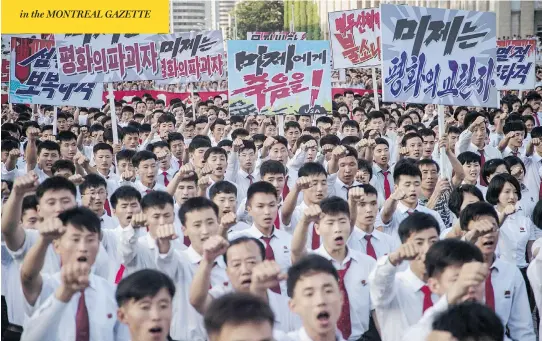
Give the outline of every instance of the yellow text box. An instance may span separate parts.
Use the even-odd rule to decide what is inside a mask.
[[[169,33],[169,0],[94,0],[90,1],[68,0],[2,0],[1,4],[2,10],[2,33],[8,34],[34,33],[38,32],[49,33],[151,33],[165,34]]]

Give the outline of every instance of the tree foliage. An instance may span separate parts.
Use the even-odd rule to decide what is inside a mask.
[[[264,1],[258,0],[247,0],[238,3],[233,9],[231,14],[237,21],[237,38],[243,40],[247,38],[247,32],[260,31],[269,32],[278,31],[282,31],[285,22],[284,17],[284,5],[283,1],[269,0]],[[230,37],[234,39],[233,34],[230,33]]]

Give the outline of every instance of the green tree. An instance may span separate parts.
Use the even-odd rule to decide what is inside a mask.
[[[290,17],[292,14],[290,10],[290,0],[284,0],[284,23],[283,30],[285,31],[289,31],[290,25]]]
[[[272,32],[274,31],[282,31],[285,21],[284,20],[284,5],[283,1],[273,0],[269,1],[248,0],[238,3],[232,11],[231,15],[237,20],[237,33],[238,39],[243,40],[247,38],[247,32],[258,31]]]

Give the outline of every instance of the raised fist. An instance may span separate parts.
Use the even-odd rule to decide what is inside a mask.
[[[319,205],[314,204],[309,206],[303,211],[303,220],[308,223],[313,222],[317,222],[320,218],[322,211]]]
[[[403,190],[398,188],[393,192],[391,193],[390,198],[391,198],[396,201],[399,201],[404,199],[408,196],[407,195]]]
[[[67,179],[69,180],[77,186],[81,185],[84,181],[84,178],[79,174],[75,174],[71,176]]]
[[[26,175],[16,178],[13,185],[13,191],[21,195],[32,192],[35,192],[39,184],[39,179],[37,175],[36,175],[34,171],[29,171]]]
[[[60,275],[63,288],[73,295],[75,293],[83,290],[89,286],[89,282],[90,266],[87,262],[71,262],[73,263],[64,264],[61,268],[61,275]]]
[[[360,201],[363,196],[365,195],[364,190],[362,187],[353,187],[348,190],[348,198],[353,201],[356,202]]]
[[[53,241],[53,240],[58,238],[65,232],[66,228],[58,218],[54,217],[55,218],[47,218],[36,225],[37,229],[42,237],[49,242]]]
[[[166,224],[158,227],[156,231],[156,235],[157,239],[162,240],[167,240],[169,241],[174,240],[178,238],[173,224]]]
[[[299,177],[296,181],[296,187],[300,190],[302,190],[310,188],[311,184],[311,181],[309,177],[305,176],[303,177]]]
[[[146,216],[142,213],[144,212],[139,212],[132,217],[131,224],[134,229],[146,227],[147,223],[146,220]]]
[[[414,260],[419,257],[420,253],[420,247],[412,243],[406,242],[408,243],[403,244],[395,251],[389,255],[389,262],[396,266],[400,264],[405,260]]]
[[[263,262],[257,265],[252,269],[251,286],[251,291],[256,291],[257,292],[275,287],[280,284],[281,281],[287,279],[287,274],[283,273],[279,265],[274,261],[264,260]]]
[[[125,181],[135,181],[136,175],[135,171],[127,169],[121,175],[121,179]]]
[[[31,127],[27,129],[27,136],[30,141],[36,141],[38,138],[40,134],[40,130],[39,128]]]
[[[209,262],[209,263],[213,263],[217,258],[226,253],[229,245],[228,241],[222,237],[217,235],[215,235],[210,237],[204,242],[202,247],[203,249],[203,258]]]

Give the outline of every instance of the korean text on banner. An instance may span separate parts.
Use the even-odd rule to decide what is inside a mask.
[[[226,71],[222,30],[195,33],[197,32],[193,32],[177,34],[161,35],[160,50],[160,60],[163,80],[157,82],[159,83],[185,83],[189,82],[221,80],[226,78]]]
[[[59,72],[60,81],[64,83],[92,82],[99,83],[161,79],[162,75],[159,59],[159,35],[119,34],[55,34],[56,46],[58,50]]]
[[[380,66],[381,61],[380,32],[380,9],[358,9],[360,10],[341,11],[328,13],[328,19],[334,69],[350,68],[355,67],[363,67]]]
[[[534,89],[536,82],[535,72],[536,54],[536,40],[499,40],[497,43],[497,70],[495,78],[498,90],[521,90]]]
[[[247,40],[306,40],[306,32],[247,32]]]
[[[395,102],[492,107],[498,107],[498,91],[495,85],[494,76],[496,69],[496,13],[382,4],[381,9],[383,102]]]
[[[11,37],[27,38],[48,39],[49,34],[24,34],[14,35],[2,34],[1,37],[1,82],[3,83],[9,81],[9,70],[11,50],[10,46],[11,46]]]
[[[57,70],[57,54],[53,41],[28,38],[12,38],[11,45],[11,59],[9,97],[10,103],[61,105],[92,107],[101,107],[102,101],[103,85],[94,83],[65,83],[59,82],[59,76]]]
[[[294,43],[289,41],[235,41],[228,41],[228,75],[229,109],[231,115],[244,115],[258,113],[273,115],[278,114],[296,113],[301,114],[323,114],[330,113],[332,109],[331,84],[331,71],[328,41],[299,41]]]

